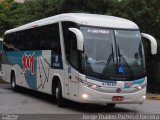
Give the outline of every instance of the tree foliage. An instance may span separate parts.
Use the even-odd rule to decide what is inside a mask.
[[[78,12],[89,13],[99,14],[110,15],[121,17],[131,20],[138,24],[139,28],[140,26],[140,31],[143,32],[148,33],[154,36],[158,41],[159,43],[160,39],[160,33],[159,35],[160,27],[160,9],[159,4],[160,6],[160,0],[30,0],[26,1],[23,3],[17,3],[12,0],[4,0],[6,1],[0,3],[0,36],[2,36],[5,30],[19,26],[23,24],[47,17],[62,13]],[[151,82],[149,83],[152,83],[152,79],[156,80],[156,84],[160,85],[158,73],[159,71],[160,73],[159,66],[157,66],[159,58],[160,58],[159,55],[155,56],[151,56],[147,50],[147,65],[149,78]],[[146,43],[146,47],[148,48],[150,46]],[[158,91],[160,92],[160,88]]]

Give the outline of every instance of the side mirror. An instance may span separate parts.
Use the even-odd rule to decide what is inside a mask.
[[[84,40],[82,32],[78,29],[76,28],[69,28],[69,30],[75,34],[77,39],[77,49],[81,51],[83,51]]]
[[[148,39],[151,43],[151,52],[153,55],[157,54],[157,43],[156,39],[152,36],[148,34],[144,33],[141,33],[144,38]]]

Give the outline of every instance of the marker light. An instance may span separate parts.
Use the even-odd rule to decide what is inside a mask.
[[[89,98],[88,97],[88,95],[84,93],[83,95],[82,93],[82,98],[85,99]]]

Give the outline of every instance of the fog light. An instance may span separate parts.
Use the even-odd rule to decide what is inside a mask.
[[[89,98],[88,97],[88,95],[84,93],[83,95],[82,93],[82,98],[85,99]]]
[[[146,95],[145,95],[141,98],[146,99]]]

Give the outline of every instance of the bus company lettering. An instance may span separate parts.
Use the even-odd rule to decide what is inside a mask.
[[[22,57],[22,62],[23,72],[25,72],[27,70],[31,71],[32,76],[34,73],[34,53],[31,55],[24,54]]]

